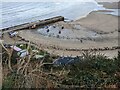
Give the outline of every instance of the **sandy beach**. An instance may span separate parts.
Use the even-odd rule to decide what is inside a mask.
[[[117,2],[119,0],[108,0],[108,2],[102,2],[102,0],[58,0],[61,2],[56,2],[57,0],[51,0],[55,2],[52,2],[49,0],[47,3],[45,0],[40,2],[33,1],[23,2],[6,2],[7,0],[2,2],[2,7],[0,7],[2,10],[1,14],[2,18],[2,23],[0,31],[0,60],[1,58],[0,65],[0,89],[19,88],[46,88],[50,89],[57,88],[63,88],[67,89],[72,88],[106,88],[104,89],[113,88],[120,88],[120,81],[119,83],[120,75],[120,61],[119,63],[120,49],[119,43],[120,35],[120,30],[119,23],[120,17],[119,12],[120,8]],[[22,1],[28,1],[24,0]]]
[[[93,11],[85,17],[77,20],[76,21],[66,22],[61,21],[51,25],[48,27],[51,27],[50,32],[46,34],[44,28],[35,30],[27,30],[19,31],[19,36],[20,36],[30,41],[35,43],[41,48],[53,54],[69,56],[68,55],[76,56],[82,54],[82,51],[67,51],[67,49],[85,49],[98,48],[102,48],[106,47],[110,48],[116,46],[118,46],[118,21],[119,17],[111,15],[105,14],[102,12],[110,12],[108,11]],[[101,53],[106,55],[107,56],[112,57],[117,56],[118,50],[108,50],[104,51],[100,51]],[[116,4],[114,6],[114,2],[111,6],[108,2],[107,4],[104,3],[106,8],[115,8]],[[60,29],[61,27],[62,25],[64,28],[65,29]],[[57,34],[59,33],[57,32],[61,31],[61,34]],[[53,26],[56,26],[55,29],[53,29]],[[102,2],[101,4],[103,4]],[[55,31],[56,29],[56,33]],[[59,35],[59,37],[57,36]],[[68,33],[70,34],[67,34]],[[7,40],[6,41],[7,43]]]

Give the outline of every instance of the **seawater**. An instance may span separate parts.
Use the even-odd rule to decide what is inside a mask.
[[[93,0],[93,2],[58,2],[60,3],[54,2],[2,2],[2,6],[0,8],[0,13],[2,16],[2,26],[0,28],[4,28],[17,25],[25,23],[34,21],[38,20],[42,20],[44,19],[53,17],[58,16],[63,16],[68,19],[70,20],[74,20],[78,18],[80,18],[87,15],[88,14],[92,11],[97,10],[103,9],[101,8],[103,7],[99,5]]]

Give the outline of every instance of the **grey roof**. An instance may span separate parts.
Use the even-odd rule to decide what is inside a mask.
[[[52,63],[55,65],[63,65],[74,64],[76,62],[80,60],[80,58],[78,57],[61,57],[57,59]]]

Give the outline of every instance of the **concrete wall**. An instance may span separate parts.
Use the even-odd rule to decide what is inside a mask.
[[[33,24],[35,27],[33,28],[38,28],[36,27],[41,26],[53,23],[60,21],[64,21],[64,17],[60,16],[56,16],[58,17],[49,18],[51,19],[40,20],[33,22],[23,24],[19,25],[6,28],[2,29],[2,31],[13,30],[13,31],[17,30],[26,29],[32,28]]]

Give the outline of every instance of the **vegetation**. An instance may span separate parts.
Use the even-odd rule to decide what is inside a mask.
[[[66,88],[71,87],[90,88],[116,88],[120,87],[120,53],[117,55],[119,56],[112,59],[109,59],[109,58],[101,54],[97,54],[93,52],[84,52],[82,56],[83,57],[78,57],[80,58],[79,62],[70,65],[62,66],[55,66],[51,64],[49,67],[49,63],[51,63],[59,56],[51,55],[43,50],[38,50],[40,51],[34,54],[33,54],[32,50],[37,48],[31,47],[29,44],[25,47],[24,45],[20,48],[28,48],[30,55],[23,58],[18,58],[17,62],[15,63],[11,62],[11,68],[9,68],[10,66],[8,62],[4,62],[9,59],[9,54],[6,52],[3,58],[3,75],[4,73],[3,82],[3,89],[8,88]],[[32,57],[36,54],[45,55],[45,57],[43,58],[37,59],[37,60]],[[13,59],[11,60],[14,61],[16,60],[14,56],[12,55],[11,55]],[[42,67],[45,66],[46,68]]]
[[[102,55],[98,54],[100,55],[95,55],[86,53],[85,55],[84,53],[84,57],[86,57],[82,60],[80,60],[80,62],[69,67],[70,71],[67,76],[66,80],[63,81],[63,84],[72,85],[77,85],[83,87],[88,87],[86,88],[91,87],[93,88],[98,87],[103,87],[111,85],[117,85],[120,81],[120,64],[119,59],[120,61],[119,57],[117,58],[112,59],[108,59],[106,56]]]

